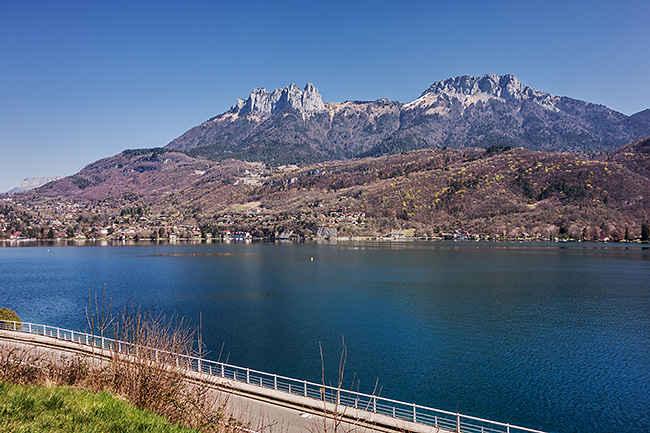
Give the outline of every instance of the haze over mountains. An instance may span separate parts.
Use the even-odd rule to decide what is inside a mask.
[[[487,74],[481,77],[463,76],[434,83],[415,100],[405,104],[385,99],[367,102],[349,101],[338,103],[324,103],[317,89],[309,82],[302,91],[295,84],[269,93],[266,89],[255,89],[246,100],[239,100],[230,110],[191,129],[165,147],[216,160],[231,158],[277,164],[295,163],[302,164],[337,159],[385,155],[426,148],[445,147],[451,148],[482,147],[497,145],[554,151],[609,151],[633,141],[650,135],[650,112],[644,111],[630,117],[603,106],[566,97],[554,96],[525,86],[515,76]]]

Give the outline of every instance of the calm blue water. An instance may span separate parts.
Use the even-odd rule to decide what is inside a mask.
[[[362,391],[371,392],[378,381],[382,396],[553,432],[649,432],[650,422],[650,250],[639,246],[531,244],[422,243],[367,243],[361,244],[317,245],[231,244],[98,247],[50,247],[0,248],[0,304],[16,310],[24,320],[80,329],[86,328],[87,289],[100,293],[105,283],[116,309],[128,301],[182,315],[197,323],[202,315],[205,342],[216,360],[223,345],[221,360],[255,369],[320,382],[319,341],[324,349],[326,373],[331,380],[336,376],[343,335],[348,351],[346,382],[351,385],[353,373]]]

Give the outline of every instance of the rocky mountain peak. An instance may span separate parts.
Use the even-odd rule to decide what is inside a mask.
[[[303,116],[316,112],[324,111],[325,107],[322,98],[317,89],[312,83],[308,83],[303,90],[294,84],[280,89],[276,89],[270,93],[264,88],[254,89],[246,100],[238,99],[236,104],[230,109],[230,113],[243,114],[254,112],[273,114],[279,112],[288,107],[296,109],[302,112]]]
[[[650,122],[643,111],[634,116],[626,116],[602,106],[538,91],[525,85],[516,76],[488,74],[481,76],[461,76],[434,83],[419,98],[405,104],[384,99],[373,101],[350,101],[324,104],[318,91],[310,82],[302,89],[294,84],[270,92],[263,88],[254,90],[245,100],[239,100],[228,112],[220,114],[191,129],[168,144],[167,149],[184,151],[192,155],[215,159],[233,158],[279,165],[392,154],[424,148],[447,147],[451,148],[504,146],[517,147],[521,146],[536,150],[560,150],[564,151],[609,150],[650,135]]]
[[[516,76],[508,74],[500,76],[495,74],[486,74],[481,77],[469,76],[461,76],[433,83],[422,95],[423,96],[432,94],[437,95],[445,95],[458,98],[479,97],[497,98],[507,100],[521,100],[528,99],[536,102],[549,108],[555,109],[555,98],[547,93],[541,92],[522,84]]]

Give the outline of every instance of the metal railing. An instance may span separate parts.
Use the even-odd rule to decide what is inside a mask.
[[[104,349],[135,356],[146,356],[150,359],[162,360],[193,371],[274,390],[338,405],[342,413],[349,408],[431,426],[452,432],[473,433],[545,433],[541,431],[437,409],[363,393],[277,375],[192,356],[173,354],[153,348],[144,347],[106,337],[39,324],[7,321],[0,320],[0,329],[39,335],[50,337],[100,349]]]

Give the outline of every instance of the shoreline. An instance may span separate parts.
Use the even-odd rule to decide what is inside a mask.
[[[325,244],[350,243],[364,243],[403,244],[424,242],[435,243],[464,244],[567,244],[576,245],[580,244],[589,245],[606,245],[622,247],[632,245],[639,246],[650,245],[648,241],[635,240],[621,241],[600,241],[564,239],[549,240],[545,239],[447,239],[439,237],[415,238],[402,238],[398,239],[383,237],[340,237],[336,238],[321,238],[271,239],[257,238],[242,240],[191,238],[161,239],[55,239],[51,240],[35,239],[6,239],[0,240],[0,248],[39,246],[59,247],[74,246],[103,246],[168,245],[232,244],[302,244],[306,243]]]

